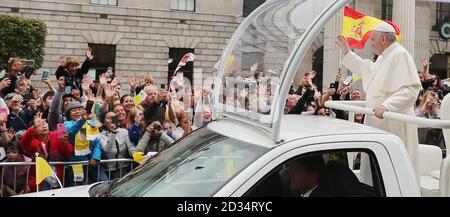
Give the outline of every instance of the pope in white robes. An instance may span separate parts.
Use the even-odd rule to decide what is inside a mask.
[[[414,105],[419,93],[422,88],[415,63],[408,51],[396,41],[394,28],[386,22],[377,26],[372,33],[371,37],[372,47],[378,56],[376,63],[368,59],[363,59],[358,56],[349,49],[348,43],[344,37],[338,36],[336,42],[345,55],[343,59],[343,65],[351,71],[359,75],[362,79],[364,91],[366,92],[366,107],[374,109],[375,115],[366,117],[365,123],[371,126],[388,131],[400,137],[403,141],[410,156],[414,168],[417,175],[418,169],[418,143],[417,126],[403,123],[398,121],[383,119],[383,113],[387,111],[401,113],[411,115],[415,115],[414,110]]]

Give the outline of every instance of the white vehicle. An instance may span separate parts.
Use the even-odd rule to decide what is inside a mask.
[[[173,147],[162,152],[148,160],[121,179],[84,186],[60,189],[30,194],[24,196],[100,196],[191,197],[218,196],[222,197],[291,196],[295,193],[290,190],[287,170],[288,164],[294,160],[310,156],[321,156],[325,162],[326,183],[328,183],[333,196],[371,196],[380,197],[419,196],[428,194],[448,196],[448,162],[444,160],[440,183],[430,172],[440,169],[442,159],[440,149],[437,153],[424,148],[433,157],[437,157],[437,161],[429,160],[422,171],[419,183],[409,157],[401,140],[397,136],[371,127],[342,120],[316,116],[294,115],[283,115],[284,106],[289,87],[303,57],[328,19],[341,10],[348,0],[269,0],[252,13],[239,27],[231,39],[221,61],[214,91],[214,114],[218,118],[207,126],[197,130],[178,141]],[[241,103],[224,101],[222,95],[231,89],[243,90],[248,88],[248,93],[254,92],[252,87],[262,95],[269,96],[262,100],[258,98]],[[256,58],[263,73],[257,82],[248,81],[248,77],[239,83],[232,79],[240,76],[235,73],[235,66],[242,71],[248,70]],[[332,101],[328,106],[371,115],[371,110]],[[361,155],[367,155],[371,166],[369,171],[360,171],[358,159]],[[432,122],[444,128],[450,128],[450,121]],[[370,181],[361,181],[369,173]],[[398,115],[385,113],[387,118]],[[264,86],[262,76],[268,81]],[[413,122],[422,120],[413,118]],[[446,102],[450,101],[447,95]]]

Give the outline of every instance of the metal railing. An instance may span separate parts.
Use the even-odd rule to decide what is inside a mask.
[[[17,167],[28,166],[26,173],[26,177],[25,182],[27,186],[28,184],[30,169],[30,167],[35,165],[35,162],[0,162],[0,172],[1,170],[0,177],[0,197],[4,197],[4,189],[5,187],[4,180],[7,174],[5,174],[5,169],[8,167],[14,167],[14,179],[12,188],[16,193],[17,187],[17,181],[18,176],[17,171]],[[102,160],[98,162],[95,166],[97,170],[97,180],[99,180],[101,171],[100,167],[104,166],[103,167],[109,180],[111,179],[112,170],[106,171],[106,164],[111,163],[129,163],[130,172],[135,165],[135,161],[132,159],[111,159],[109,160]],[[68,162],[48,162],[50,166],[65,165],[63,166],[81,165],[89,165],[89,161],[72,161]],[[82,184],[88,184],[89,178],[89,171],[90,167],[88,166],[85,175],[84,173],[84,178]],[[66,177],[66,167],[63,170],[63,180],[61,180],[63,187],[66,187],[66,181],[64,180]],[[126,174],[122,174],[124,167],[119,166],[119,178]],[[73,181],[74,186],[80,185],[80,182]],[[51,185],[49,190],[53,189]]]
[[[409,123],[415,124],[419,127],[429,127],[443,129],[450,129],[450,120],[430,119],[414,116],[398,113],[388,111],[383,114],[383,118],[388,119],[396,120]],[[363,107],[366,103],[363,101],[328,101],[324,103],[326,107],[339,110],[349,111],[349,121],[353,120],[350,116],[354,116],[356,113],[370,115],[374,116],[374,113],[371,109]],[[449,112],[450,110],[446,111]]]
[[[427,127],[441,129],[443,133],[444,137],[444,143],[449,146],[450,142],[450,94],[447,94],[444,98],[441,103],[441,119],[430,119],[403,114],[392,112],[386,112],[382,115],[384,119],[389,119],[417,125],[419,127]],[[326,107],[339,110],[348,111],[349,113],[349,121],[354,121],[354,116],[356,113],[370,115],[374,115],[372,109],[364,107],[366,103],[363,101],[328,101],[324,103]],[[443,161],[441,165],[439,183],[440,196],[450,197],[450,156],[450,148],[446,147],[446,157]]]

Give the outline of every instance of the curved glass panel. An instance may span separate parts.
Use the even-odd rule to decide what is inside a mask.
[[[284,77],[286,65],[296,44],[330,6],[338,0],[271,0],[262,5],[256,10],[242,23],[233,36],[225,52],[220,65],[218,77],[219,81],[215,82],[221,87],[216,89],[215,110],[228,116],[241,117],[266,128],[271,128],[274,116],[272,104],[277,101],[276,99],[281,83],[287,83],[280,80]]]

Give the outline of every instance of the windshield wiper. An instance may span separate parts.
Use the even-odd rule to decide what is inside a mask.
[[[92,187],[89,193],[91,197],[112,197],[114,196],[110,194],[110,191],[114,183],[117,182],[118,179],[114,179],[114,180],[106,182],[101,183]]]

